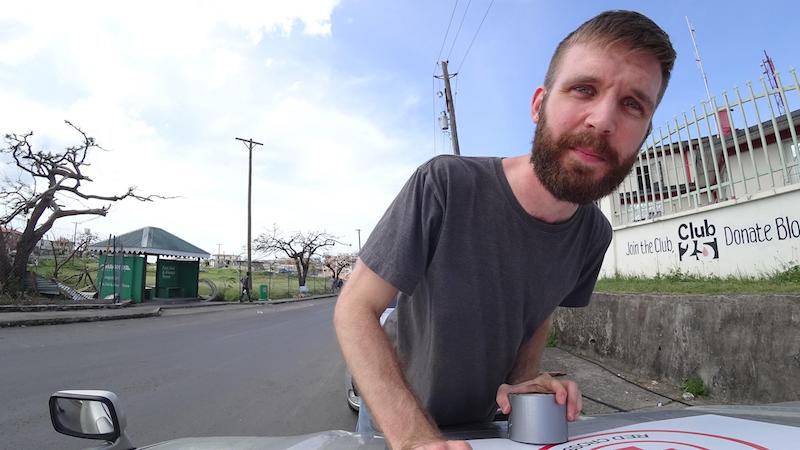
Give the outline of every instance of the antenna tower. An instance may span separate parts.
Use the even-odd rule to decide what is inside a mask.
[[[702,63],[697,45],[695,39],[695,30],[692,26],[687,15],[686,17],[685,15],[687,26],[689,30],[691,38],[695,52],[695,59],[699,67],[701,73],[707,96],[707,99],[710,106],[714,106],[712,104],[710,92],[707,79]]]
[[[764,49],[764,58],[762,61],[761,65],[764,70],[763,72],[766,76],[772,89],[777,90],[770,95],[770,96],[774,98],[777,105],[779,115],[785,114],[785,108],[781,96],[777,91],[778,87],[773,60],[772,60]]]

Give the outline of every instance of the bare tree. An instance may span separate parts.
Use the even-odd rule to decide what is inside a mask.
[[[105,216],[113,203],[130,197],[142,201],[151,201],[156,198],[170,198],[157,195],[139,195],[133,186],[121,195],[102,195],[87,193],[83,185],[93,180],[82,172],[89,165],[86,160],[91,149],[102,149],[95,140],[69,121],[64,122],[76,132],[82,137],[80,144],[68,147],[61,152],[52,152],[33,149],[30,140],[33,133],[5,135],[7,147],[0,149],[0,153],[9,158],[19,173],[17,179],[11,179],[7,173],[0,188],[0,200],[6,208],[5,214],[0,217],[0,226],[7,228],[14,219],[23,219],[25,224],[12,251],[6,251],[6,233],[0,233],[0,278],[0,290],[9,293],[16,293],[23,286],[29,258],[39,240],[53,227],[56,220],[64,217],[84,215]]]
[[[77,235],[71,249],[64,259],[60,261],[58,259],[58,251],[56,251],[55,244],[51,240],[51,245],[53,252],[54,264],[52,277],[55,279],[59,279],[59,271],[77,255],[82,255],[91,243],[98,240],[98,236],[92,233],[89,229],[85,229],[81,234]]]
[[[258,236],[255,240],[257,250],[266,254],[273,254],[277,253],[284,254],[293,260],[296,266],[298,274],[298,282],[301,289],[305,287],[311,258],[322,248],[329,247],[339,243],[335,236],[323,231],[296,232],[287,234],[283,233],[274,225],[272,230]]]
[[[335,255],[324,255],[322,259],[323,265],[331,271],[334,281],[338,281],[343,270],[354,265],[357,257],[353,254],[337,254]]]

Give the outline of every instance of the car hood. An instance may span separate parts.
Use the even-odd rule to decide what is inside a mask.
[[[716,424],[722,434],[741,433],[740,426],[749,424],[764,431],[768,428],[785,434],[785,438],[771,436],[779,445],[765,448],[783,448],[783,442],[796,442],[800,437],[800,402],[789,402],[780,404],[762,405],[708,406],[669,410],[663,409],[585,417],[569,425],[570,442],[552,449],[583,448],[580,443],[570,446],[574,439],[584,436],[595,436],[599,431],[640,429],[646,423],[650,432],[658,424],[680,424],[686,427],[684,434],[705,435],[697,431],[709,431],[705,424]],[[336,430],[303,435],[284,437],[205,437],[176,439],[140,448],[158,450],[209,450],[222,448],[236,450],[347,450],[386,449],[386,441],[381,437]],[[468,439],[475,449],[540,449],[540,446],[519,444],[507,439],[507,422],[496,422],[489,424],[463,427],[446,430],[446,435],[452,439]],[[744,422],[730,419],[744,419]],[[756,432],[756,440],[761,432]],[[757,446],[748,448],[764,448]]]
[[[352,433],[339,430],[336,430],[297,436],[279,437],[258,437],[236,436],[182,438],[163,442],[139,448],[151,450],[216,450],[220,449],[241,450],[314,450],[322,449],[339,450],[357,450],[378,449],[382,450],[386,448],[386,442],[382,437]]]

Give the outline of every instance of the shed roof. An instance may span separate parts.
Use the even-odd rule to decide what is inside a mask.
[[[160,228],[154,227],[146,227],[120,235],[116,237],[116,244],[124,254],[138,254],[193,258],[210,258],[209,253]],[[106,240],[90,245],[88,250],[95,252],[107,252],[112,251],[112,240]]]

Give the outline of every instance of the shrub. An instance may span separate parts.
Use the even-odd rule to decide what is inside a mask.
[[[707,396],[709,392],[707,387],[702,379],[698,376],[694,375],[685,380],[681,386],[682,390],[685,392],[691,393],[695,396]]]

